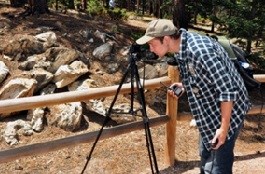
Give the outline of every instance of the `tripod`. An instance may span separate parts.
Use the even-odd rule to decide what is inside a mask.
[[[144,94],[144,89],[140,82],[140,79],[138,71],[138,67],[136,63],[137,57],[137,53],[134,53],[130,52],[129,55],[129,60],[130,62],[127,68],[125,73],[122,78],[120,83],[117,89],[117,91],[113,100],[106,115],[105,119],[93,145],[89,154],[86,159],[87,159],[86,163],[82,171],[82,174],[83,174],[91,158],[93,152],[106,124],[110,121],[111,117],[110,117],[112,110],[113,107],[116,101],[121,88],[124,82],[129,74],[130,71],[131,73],[131,108],[130,113],[133,113],[133,103],[134,85],[135,83],[136,84],[138,97],[141,107],[140,109],[142,116],[145,131],[146,139],[146,144],[151,167],[152,171],[153,174],[155,173],[159,173],[158,167],[157,163],[153,144],[149,124],[149,119],[146,112],[146,104]],[[134,79],[136,81],[134,84]]]

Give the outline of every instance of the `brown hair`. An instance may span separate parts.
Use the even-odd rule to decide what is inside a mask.
[[[177,31],[173,34],[168,36],[171,38],[177,40],[180,36],[181,33],[180,32],[176,30]],[[157,37],[158,41],[159,39],[162,44],[163,42],[164,36],[160,36],[162,37]]]

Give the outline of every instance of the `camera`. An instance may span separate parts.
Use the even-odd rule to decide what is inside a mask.
[[[134,60],[137,61],[143,60],[144,61],[150,61],[157,60],[158,58],[158,56],[154,53],[149,50],[149,48],[148,44],[142,45],[138,45],[140,44],[133,43],[130,48],[130,55],[133,56]]]
[[[183,91],[181,87],[175,86],[171,87],[173,88],[168,88],[171,89],[174,93],[178,98],[182,93]]]
[[[171,87],[167,87],[166,85],[161,82],[159,82],[169,90],[171,90],[175,93],[173,94],[176,95],[178,97],[180,97],[183,92],[183,91],[182,87],[176,86]]]

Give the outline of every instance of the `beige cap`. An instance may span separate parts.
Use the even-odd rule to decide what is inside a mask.
[[[174,25],[172,21],[167,19],[157,19],[150,22],[149,23],[147,28],[146,31],[145,35],[140,38],[135,42],[140,45],[146,44],[149,41],[157,37],[162,37],[167,35],[171,35],[175,33],[177,30],[177,29]]]

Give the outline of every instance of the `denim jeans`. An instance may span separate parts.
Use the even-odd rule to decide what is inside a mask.
[[[205,147],[200,138],[200,148],[201,164],[200,171],[201,169],[201,174],[232,174],[232,168],[234,160],[234,150],[235,142],[241,129],[242,129],[243,124],[243,122],[235,132],[234,135],[221,146],[216,150],[214,150],[208,151]]]

